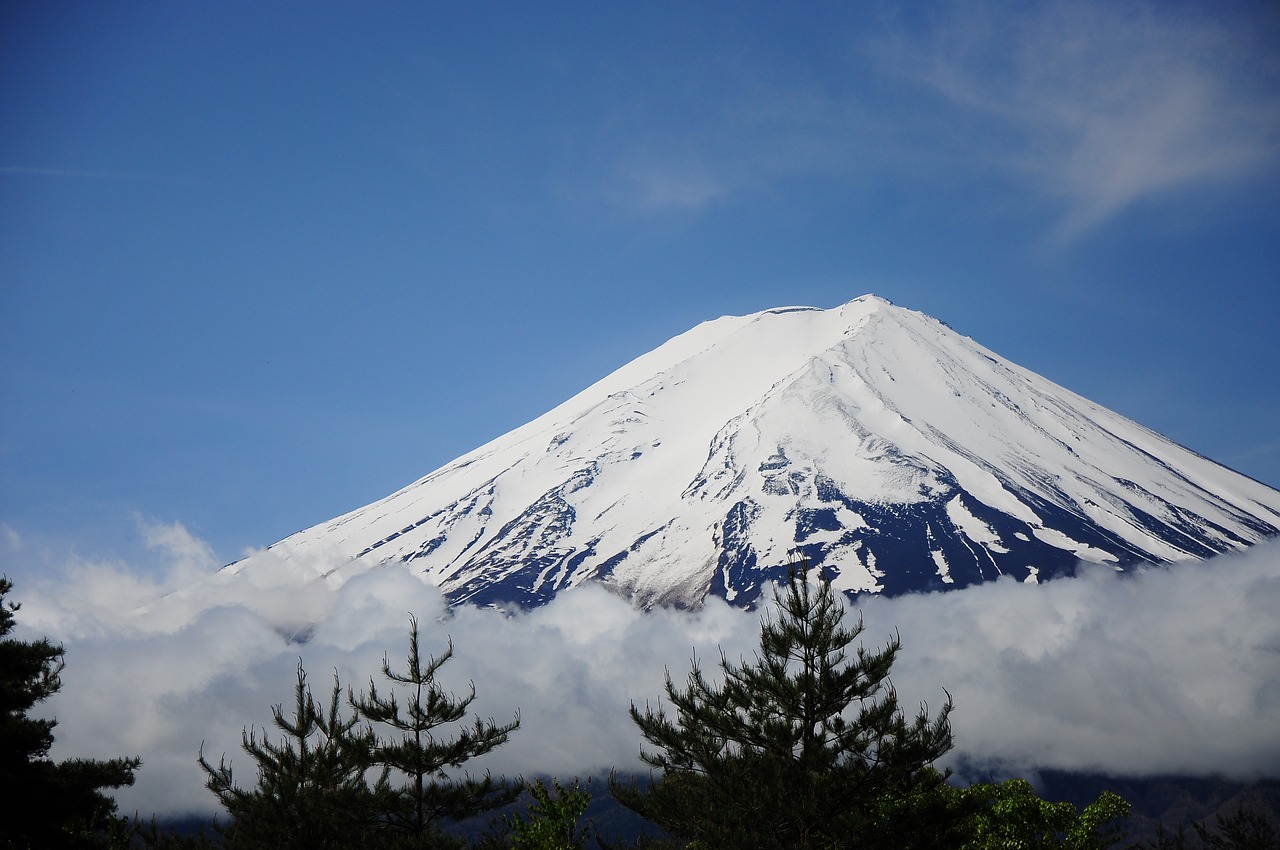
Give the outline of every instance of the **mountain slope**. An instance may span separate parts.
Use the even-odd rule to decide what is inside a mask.
[[[1280,492],[1227,469],[998,356],[926,315],[866,295],[835,309],[787,308],[706,322],[628,364],[544,415],[437,470],[387,498],[297,534],[227,569],[229,575],[264,569],[292,571],[291,580],[340,583],[363,571],[392,564],[424,572],[456,602],[542,604],[560,590],[587,581],[604,581],[642,604],[696,605],[708,592],[749,605],[797,547],[847,592],[895,592],[970,584],[1008,574],[1027,581],[1071,571],[1080,559],[1116,565],[1193,559],[1244,547],[1280,533]]]

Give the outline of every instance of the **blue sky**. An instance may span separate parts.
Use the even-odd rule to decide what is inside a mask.
[[[1280,16],[1272,3],[1019,3],[841,4],[633,4],[9,3],[0,12],[0,555],[11,577],[85,557],[146,563],[140,524],[179,523],[224,561],[380,497],[550,408],[608,372],[706,318],[795,304],[831,307],[870,291],[942,319],[1000,354],[1268,484],[1280,485]]]

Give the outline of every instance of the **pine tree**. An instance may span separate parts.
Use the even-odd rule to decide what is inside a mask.
[[[641,752],[643,760],[662,774],[645,789],[611,780],[611,790],[621,803],[675,834],[714,848],[923,847],[946,844],[947,826],[960,817],[940,790],[946,776],[930,766],[952,747],[949,698],[932,721],[924,705],[914,719],[907,720],[888,677],[901,643],[895,636],[882,651],[849,650],[865,629],[861,621],[846,628],[842,602],[826,581],[813,581],[806,565],[793,566],[784,589],[775,589],[776,616],[763,619],[756,659],[734,664],[721,652],[722,683],[708,680],[695,660],[685,688],[677,687],[668,673],[665,692],[673,710],[631,707],[631,717],[654,749]]]
[[[519,727],[518,711],[512,722],[502,725],[477,717],[453,737],[442,735],[443,730],[463,720],[476,695],[473,683],[465,696],[457,697],[445,691],[435,679],[439,670],[454,654],[451,640],[442,655],[424,660],[420,654],[418,621],[412,616],[406,672],[395,672],[384,655],[382,674],[389,682],[407,689],[407,699],[402,703],[394,691],[383,696],[371,678],[368,694],[349,693],[349,701],[363,718],[391,729],[393,738],[379,737],[371,753],[374,761],[405,781],[395,790],[387,821],[393,829],[420,840],[437,834],[442,821],[466,818],[512,802],[521,790],[485,773],[482,777],[451,777],[449,772],[507,742],[510,733]]]
[[[243,732],[242,747],[257,766],[257,784],[248,790],[236,786],[230,764],[223,757],[215,768],[200,754],[199,763],[207,775],[207,785],[233,819],[224,831],[231,848],[295,849],[379,847],[381,814],[391,799],[384,772],[371,783],[365,774],[372,768],[373,732],[354,715],[344,717],[341,710],[342,687],[336,676],[327,709],[314,698],[300,661],[297,670],[292,717],[286,718],[282,704],[272,707],[274,725],[283,733],[277,743],[251,729]]]
[[[15,615],[21,606],[4,600],[13,587],[8,577],[0,577],[0,800],[5,812],[0,829],[0,848],[62,848],[99,846],[115,812],[115,803],[101,791],[133,784],[140,758],[120,758],[107,760],[71,759],[56,763],[48,758],[56,720],[27,717],[29,710],[60,691],[65,649],[43,638],[27,642],[8,637],[15,625]]]
[[[1193,827],[1205,850],[1280,850],[1280,833],[1272,822],[1261,814],[1240,804],[1234,814],[1227,815],[1215,814],[1216,829],[1209,827],[1206,822],[1194,822]]]

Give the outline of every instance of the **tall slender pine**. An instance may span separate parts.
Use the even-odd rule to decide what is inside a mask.
[[[394,690],[382,695],[372,679],[367,694],[349,693],[349,701],[364,719],[391,728],[392,736],[379,736],[371,757],[405,782],[393,792],[395,801],[389,812],[389,823],[397,830],[420,838],[437,830],[441,820],[466,818],[513,801],[521,789],[485,773],[481,778],[451,776],[449,772],[503,744],[519,725],[519,712],[510,723],[500,725],[477,717],[451,737],[441,733],[464,719],[476,695],[473,683],[461,698],[445,691],[435,679],[439,670],[454,654],[451,640],[441,656],[423,658],[420,652],[418,622],[412,615],[406,671],[395,672],[384,655],[382,674],[391,684],[403,687],[408,694],[403,704]]]

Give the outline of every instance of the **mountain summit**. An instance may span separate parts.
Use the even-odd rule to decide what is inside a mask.
[[[305,530],[225,569],[232,574],[256,570],[297,570],[296,579],[340,584],[363,571],[390,565],[424,572],[454,603],[540,605],[567,587],[602,581],[642,605],[698,605],[708,593],[748,606],[798,549],[843,591],[895,593],[969,585],[1006,575],[1030,581],[1071,572],[1081,560],[1115,566],[1195,559],[1246,547],[1280,533],[1280,492],[1222,466],[996,355],[936,320],[869,294],[831,310],[793,306],[705,322],[624,366],[556,408],[375,503]]]

